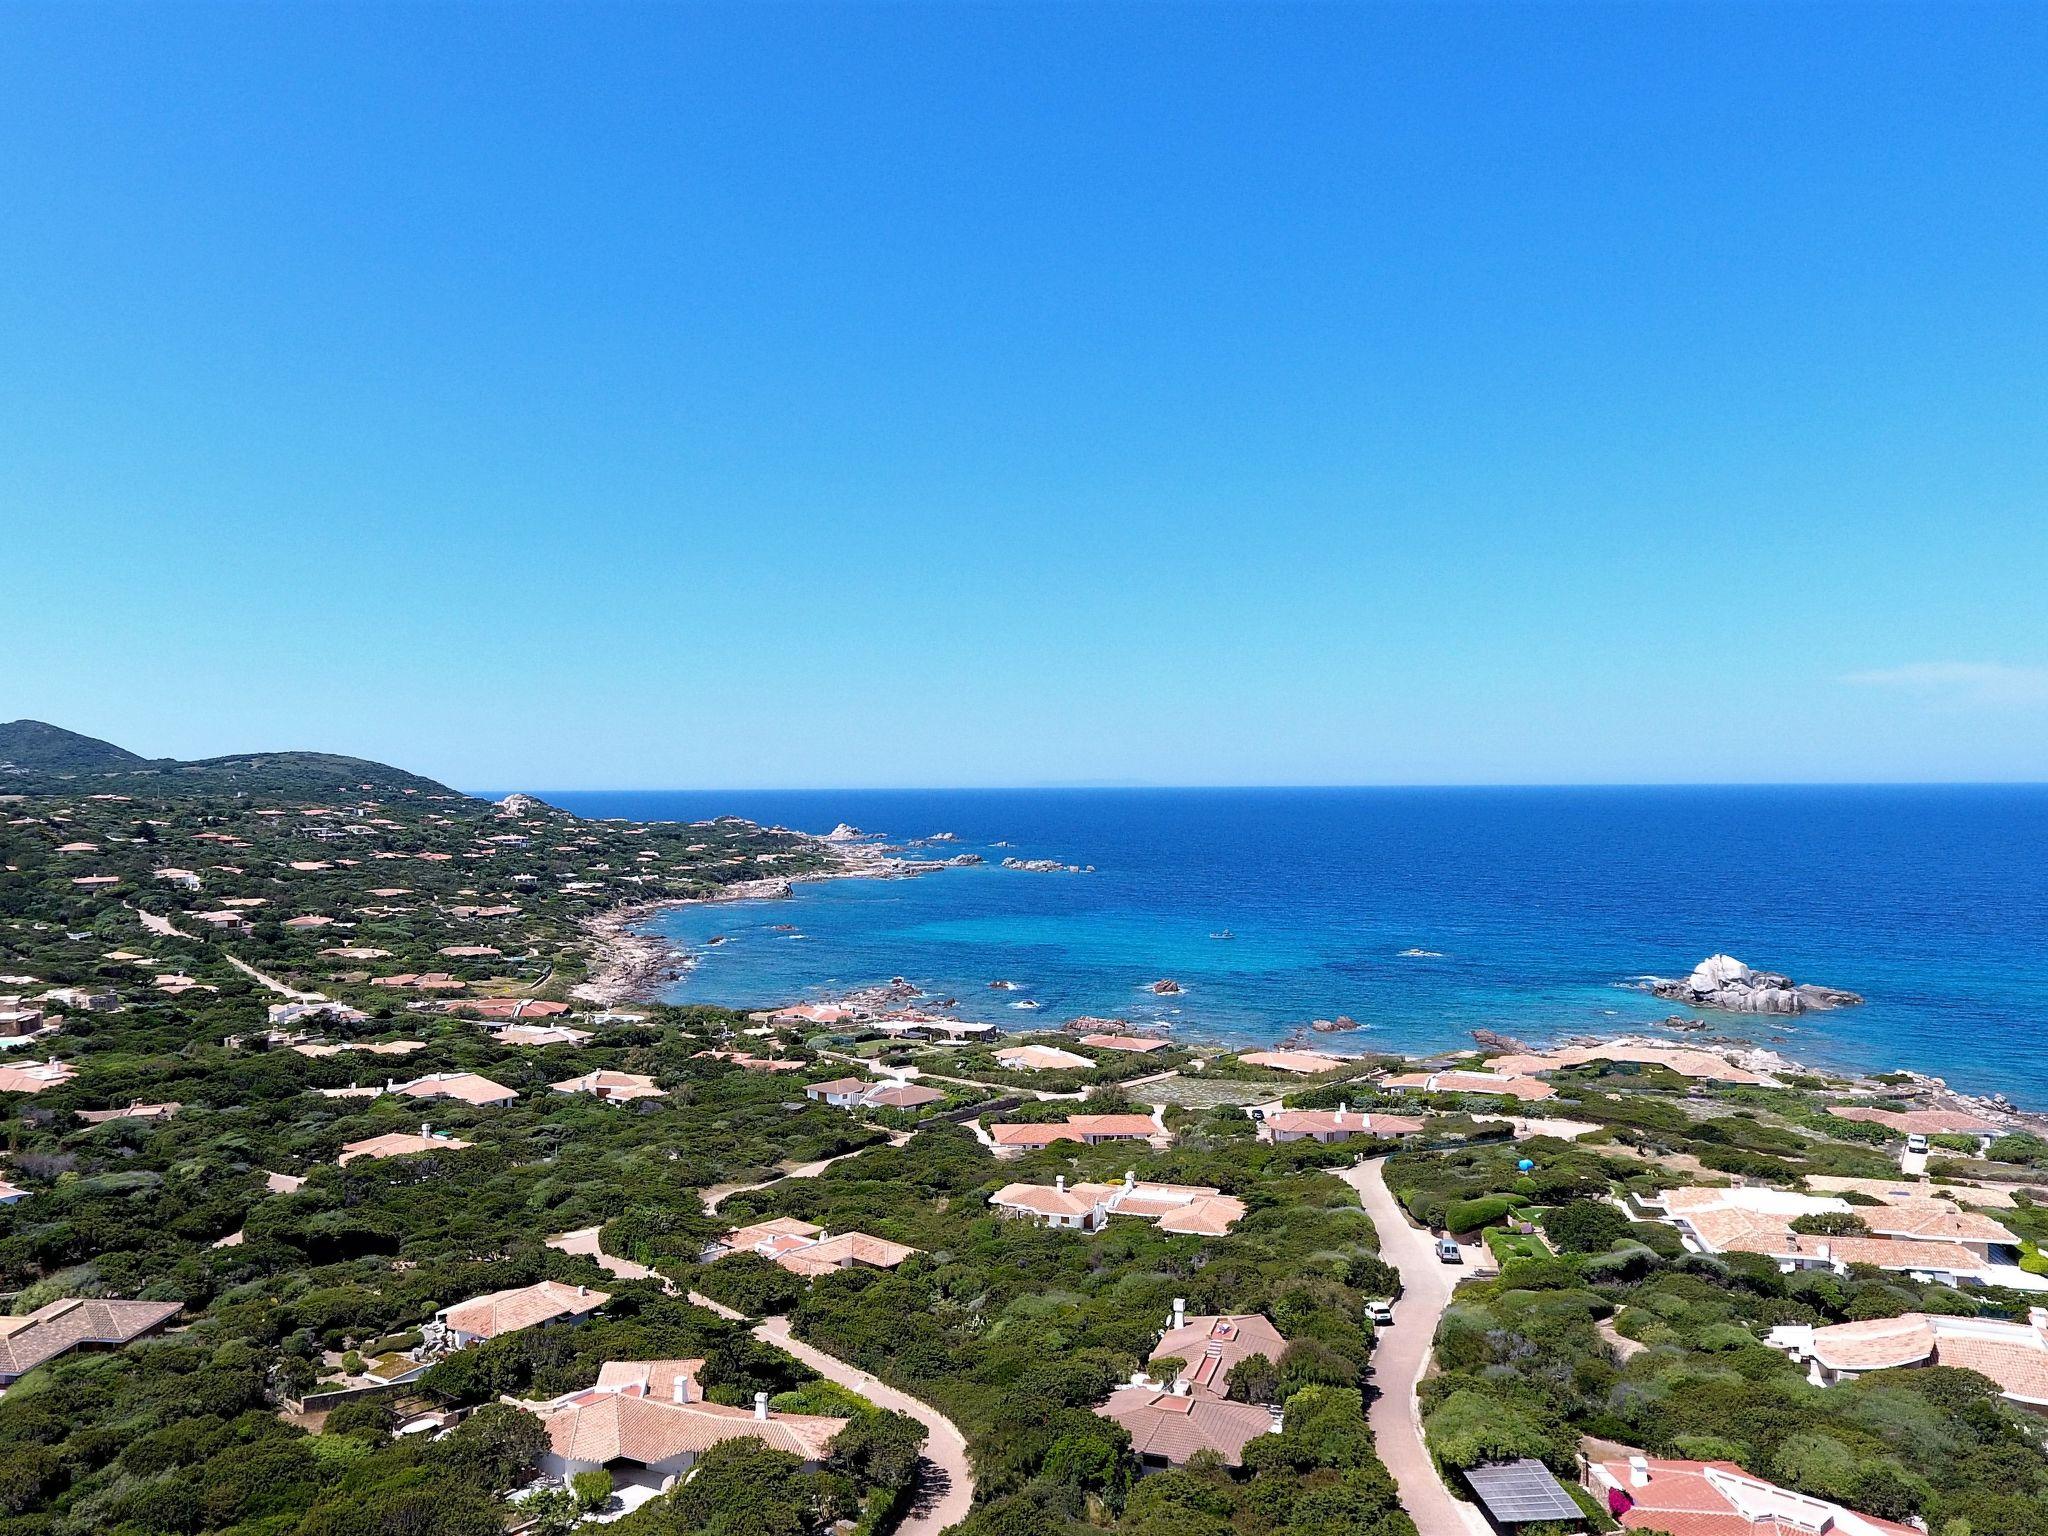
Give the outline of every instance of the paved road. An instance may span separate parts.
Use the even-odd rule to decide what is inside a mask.
[[[916,1418],[928,1432],[919,1470],[920,1489],[910,1511],[897,1528],[898,1536],[935,1536],[965,1520],[972,1504],[974,1485],[964,1435],[936,1409],[791,1336],[788,1319],[774,1316],[758,1323],[752,1331],[758,1340],[784,1350],[821,1375],[883,1407]]]
[[[1381,1160],[1375,1157],[1339,1173],[1357,1191],[1378,1232],[1382,1258],[1399,1271],[1403,1286],[1392,1327],[1381,1330],[1371,1360],[1377,1393],[1367,1412],[1380,1456],[1396,1482],[1402,1503],[1422,1536],[1486,1536],[1488,1528],[1476,1507],[1452,1495],[1438,1474],[1423,1439],[1415,1389],[1429,1364],[1434,1333],[1463,1268],[1441,1264],[1434,1255],[1432,1235],[1410,1222],[1384,1183]]]

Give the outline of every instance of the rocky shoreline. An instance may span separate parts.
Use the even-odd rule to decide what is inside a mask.
[[[570,991],[574,998],[608,1007],[631,1001],[656,1002],[661,989],[693,970],[699,957],[691,950],[673,943],[641,926],[660,912],[705,904],[784,899],[792,895],[795,884],[847,878],[902,879],[985,862],[980,854],[966,853],[943,859],[906,859],[844,824],[824,837],[806,837],[813,850],[831,860],[834,867],[792,875],[739,881],[701,895],[631,903],[609,909],[583,923],[590,958],[587,978]]]

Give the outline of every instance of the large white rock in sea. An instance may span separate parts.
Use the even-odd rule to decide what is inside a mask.
[[[1748,1013],[1793,1014],[1861,1004],[1864,997],[1850,991],[1811,984],[1797,984],[1783,974],[1759,971],[1727,954],[1714,954],[1703,961],[1684,979],[1649,978],[1650,990],[1659,997],[1696,1007]]]

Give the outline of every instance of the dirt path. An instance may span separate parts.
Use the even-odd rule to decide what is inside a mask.
[[[600,1226],[592,1226],[546,1238],[547,1246],[566,1253],[590,1257],[604,1270],[622,1279],[631,1280],[658,1278],[666,1287],[670,1282],[637,1262],[608,1254],[599,1247]]]
[[[1401,1502],[1422,1536],[1485,1536],[1488,1528],[1476,1507],[1454,1496],[1439,1476],[1424,1442],[1415,1389],[1429,1366],[1434,1334],[1463,1268],[1443,1264],[1435,1257],[1432,1235],[1412,1224],[1383,1181],[1382,1159],[1367,1159],[1339,1173],[1358,1193],[1377,1230],[1382,1258],[1400,1272],[1403,1290],[1394,1307],[1395,1324],[1380,1331],[1372,1357],[1372,1373],[1377,1391],[1368,1412],[1379,1454],[1397,1484]]]
[[[926,1428],[928,1437],[919,1466],[919,1489],[910,1511],[897,1527],[897,1536],[935,1536],[965,1520],[972,1504],[974,1484],[964,1436],[949,1420],[927,1404],[792,1337],[786,1318],[763,1319],[752,1331],[756,1338],[785,1351],[819,1374],[883,1407],[915,1418]]]
[[[834,1164],[860,1155],[873,1147],[863,1147],[855,1150],[790,1168],[767,1180],[752,1183],[716,1185],[705,1188],[700,1195],[707,1213],[714,1215],[725,1201],[738,1195],[771,1187],[787,1180],[816,1178]],[[887,1131],[888,1145],[898,1148],[907,1141],[912,1133],[900,1131]]]
[[[142,926],[153,935],[170,937],[191,938],[192,936],[177,928],[169,918],[139,909],[134,909]]]
[[[298,990],[290,987],[232,955],[223,954],[227,963],[265,988],[296,1002],[324,1002],[328,1000],[323,993]]]

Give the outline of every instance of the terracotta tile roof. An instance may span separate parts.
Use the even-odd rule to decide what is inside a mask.
[[[863,1096],[863,1102],[874,1107],[908,1109],[943,1100],[946,1096],[945,1091],[914,1084],[889,1084],[870,1088]]]
[[[795,1239],[807,1243],[823,1237],[823,1227],[793,1218],[781,1217],[766,1220],[733,1230],[725,1234],[721,1241],[735,1251],[763,1251],[765,1247],[771,1248],[788,1239]]]
[[[814,1275],[857,1265],[880,1268],[894,1268],[919,1251],[913,1247],[878,1238],[861,1232],[849,1232],[822,1239],[808,1246],[782,1256],[777,1262],[794,1273]]]
[[[1289,1343],[1263,1314],[1237,1314],[1186,1317],[1183,1327],[1167,1330],[1151,1353],[1148,1363],[1176,1357],[1183,1362],[1181,1376],[1193,1391],[1223,1397],[1231,1371],[1246,1358],[1259,1353],[1277,1366]]]
[[[78,1111],[78,1118],[89,1124],[100,1124],[123,1119],[154,1120],[165,1119],[178,1112],[184,1106],[177,1102],[169,1102],[149,1104],[136,1101],[123,1108],[100,1110]]]
[[[1150,1139],[1162,1135],[1161,1128],[1149,1115],[1127,1114],[1071,1114],[1065,1121],[1041,1123],[997,1123],[987,1127],[991,1139],[999,1146],[1043,1146],[1062,1140],[1080,1140],[1092,1137],[1108,1139]]]
[[[1120,1387],[1095,1412],[1118,1423],[1130,1433],[1136,1454],[1160,1458],[1175,1466],[1185,1464],[1197,1451],[1214,1451],[1226,1465],[1241,1466],[1244,1446],[1259,1436],[1273,1431],[1272,1415],[1266,1408],[1190,1393],[1182,1396],[1143,1385]]]
[[[1195,1235],[1221,1235],[1246,1214],[1242,1201],[1205,1186],[1183,1186],[1128,1179],[1120,1184],[1080,1183],[1067,1187],[1019,1183],[1008,1184],[990,1197],[990,1204],[1000,1209],[1053,1218],[1121,1215],[1157,1221],[1162,1230]]]
[[[167,1322],[181,1310],[181,1303],[80,1298],[61,1298],[22,1316],[0,1317],[0,1373],[14,1378],[83,1344],[123,1345]]]
[[[502,1045],[513,1047],[544,1047],[558,1045],[583,1045],[592,1037],[589,1032],[563,1026],[509,1024],[492,1031],[492,1038]]]
[[[1786,1490],[1751,1476],[1733,1463],[1647,1459],[1648,1482],[1633,1483],[1627,1461],[1594,1462],[1589,1470],[1589,1483],[1625,1529],[1661,1532],[1671,1536],[1817,1536],[1922,1536],[1917,1528],[1862,1514],[1831,1503]]]
[[[478,1074],[470,1073],[434,1073],[405,1084],[390,1086],[389,1092],[412,1098],[449,1098],[477,1106],[485,1106],[509,1102],[520,1097],[517,1092]]]
[[[1118,1034],[1091,1034],[1079,1037],[1077,1043],[1090,1048],[1142,1053],[1169,1048],[1171,1041],[1154,1037]]]
[[[2007,1396],[2029,1404],[2048,1404],[2048,1332],[2030,1323],[1912,1313],[1895,1318],[1846,1323],[1814,1328],[1807,1348],[1827,1369],[1855,1373],[1925,1364],[1973,1370],[1995,1382]]]
[[[596,1384],[599,1388],[670,1401],[692,1401],[701,1399],[701,1377],[706,1361],[700,1358],[678,1360],[612,1361],[601,1364]]]
[[[1906,1111],[1892,1111],[1879,1108],[1832,1106],[1828,1112],[1840,1118],[1881,1125],[1902,1135],[1973,1134],[1997,1134],[2005,1128],[1982,1116],[1959,1110],[1929,1109]]]
[[[564,1093],[583,1093],[610,1100],[630,1100],[661,1095],[663,1091],[655,1083],[653,1077],[617,1071],[597,1070],[584,1075],[552,1084],[553,1091]]]
[[[1326,1135],[1344,1132],[1355,1134],[1394,1135],[1419,1132],[1426,1124],[1422,1117],[1392,1115],[1345,1109],[1308,1109],[1304,1110],[1281,1110],[1268,1113],[1261,1123],[1272,1130],[1304,1135]]]
[[[344,1166],[359,1158],[372,1159],[405,1156],[428,1151],[469,1149],[473,1144],[448,1135],[401,1133],[388,1133],[344,1145],[337,1159],[338,1164]]]
[[[1006,1185],[990,1197],[990,1203],[996,1206],[1051,1217],[1073,1218],[1087,1215],[1094,1207],[1094,1201],[1075,1191],[1070,1191],[1050,1185],[1017,1182]]]
[[[848,1076],[805,1085],[804,1091],[807,1097],[824,1097],[830,1095],[857,1095],[867,1087],[865,1079]]]
[[[66,1062],[51,1061],[0,1065],[0,1093],[13,1092],[36,1094],[68,1081],[76,1075],[76,1069]]]
[[[1034,1044],[1000,1049],[994,1053],[995,1059],[1004,1066],[1016,1070],[1068,1070],[1092,1068],[1098,1064],[1091,1058],[1057,1048]]]
[[[1351,1060],[1318,1052],[1282,1050],[1246,1052],[1237,1059],[1247,1064],[1305,1075],[1317,1074],[1356,1064]]]
[[[1866,1207],[1857,1211],[1871,1231],[1878,1235],[2017,1246],[2021,1240],[2007,1228],[1990,1217],[1940,1201],[1903,1202],[1887,1207]]]
[[[1984,1264],[1982,1257],[1953,1242],[1878,1237],[1802,1235],[1793,1231],[1784,1217],[1744,1209],[1721,1207],[1693,1212],[1684,1221],[1709,1252],[1750,1252],[1780,1259],[1822,1260],[1840,1264],[1868,1264],[1891,1270],[1923,1270],[1968,1274],[1978,1272]]]
[[[680,1403],[613,1390],[593,1388],[529,1408],[546,1427],[552,1451],[567,1460],[605,1465],[621,1460],[649,1466],[688,1454],[701,1454],[722,1441],[742,1437],[759,1439],[772,1448],[809,1461],[822,1460],[847,1420],[820,1416],[769,1413],[765,1418],[745,1409],[700,1401]]]
[[[587,1315],[610,1300],[610,1294],[546,1279],[532,1285],[490,1293],[438,1310],[437,1315],[453,1330],[486,1338],[494,1338],[564,1317]]]

